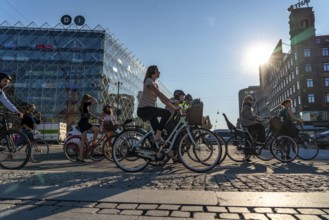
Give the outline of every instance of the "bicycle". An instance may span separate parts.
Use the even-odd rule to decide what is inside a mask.
[[[232,131],[233,135],[227,142],[226,147],[226,152],[228,157],[232,160],[236,162],[241,162],[248,161],[251,156],[255,156],[260,159],[264,161],[268,161],[274,158],[282,162],[289,162],[293,160],[297,157],[298,151],[298,147],[294,140],[287,136],[283,135],[279,135],[271,130],[272,129],[267,129],[266,133],[266,137],[265,141],[263,145],[256,144],[257,139],[257,135],[250,133],[246,127],[242,130],[238,130],[228,119],[224,112],[223,115],[227,124],[228,128]],[[265,127],[268,127],[269,120]],[[266,118],[267,121],[269,118]]]
[[[168,159],[167,155],[174,149],[174,144],[178,142],[178,154],[179,158],[185,167],[194,172],[205,172],[210,170],[217,165],[222,153],[222,143],[214,133],[207,129],[190,126],[186,117],[180,117],[179,121],[176,125],[173,130],[165,139],[165,143],[163,144],[153,141],[153,130],[152,128],[146,133],[137,128],[130,129],[122,132],[115,140],[113,144],[113,157],[114,161],[119,168],[127,172],[137,172],[145,169],[150,162],[156,162],[166,160]],[[145,121],[150,121],[146,118],[141,118]],[[209,141],[210,137],[212,138],[212,142]]]
[[[32,137],[28,137],[30,138],[31,148],[31,154],[30,161],[34,163],[39,163],[47,159],[47,158],[49,154],[49,146],[47,142],[43,140],[40,136],[40,132],[36,130],[33,130],[32,133],[33,136]]]
[[[11,128],[8,123],[7,119],[7,115],[17,115],[17,113],[6,112],[2,112],[0,115],[0,122],[1,126],[0,137],[0,166],[5,169],[10,169],[10,170],[23,168],[28,162],[30,158],[31,154],[31,144],[28,137],[22,132]]]
[[[302,159],[303,160],[311,160],[315,158],[318,154],[320,149],[315,139],[309,135],[309,134],[304,131],[303,126],[300,125],[301,128],[299,132],[298,136],[295,140],[299,147],[298,158]]]

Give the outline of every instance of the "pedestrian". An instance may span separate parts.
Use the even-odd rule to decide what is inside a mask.
[[[253,135],[256,134],[257,138],[256,140],[256,144],[261,145],[263,145],[265,141],[265,128],[264,126],[261,122],[263,121],[261,117],[254,114],[253,111],[252,105],[254,100],[253,96],[249,95],[248,95],[244,97],[242,105],[241,118],[241,125],[246,128],[247,128],[249,132]]]
[[[291,109],[292,105],[292,100],[290,99],[285,99],[285,100],[280,103],[282,104],[280,104],[283,108],[284,109],[280,110],[279,116],[282,122],[283,121],[284,122],[280,132],[281,134],[286,135],[292,138],[294,138],[298,137],[299,130],[295,125],[296,122],[302,126],[304,125],[304,123],[302,119],[296,117],[293,113]]]
[[[80,130],[81,134],[81,139],[79,153],[77,160],[77,162],[85,163],[84,162],[84,153],[85,143],[87,140],[87,134],[88,130],[93,132],[93,136],[91,142],[91,146],[88,146],[92,148],[95,146],[95,145],[99,130],[99,128],[91,124],[90,124],[89,120],[91,117],[98,118],[98,117],[91,112],[89,108],[92,104],[96,104],[98,103],[97,99],[88,94],[85,94],[82,99],[80,104],[79,109],[81,116],[78,126]]]
[[[9,84],[12,80],[11,76],[6,73],[0,72],[0,101],[12,112],[19,114],[20,118],[23,118],[23,113],[18,110],[8,99],[5,94],[4,90]]]
[[[27,108],[24,114],[23,118],[21,122],[22,128],[22,132],[25,134],[32,140],[34,139],[33,134],[33,132],[35,124],[40,124],[41,119],[41,115],[40,112],[37,116],[35,115],[36,109],[36,108],[34,104],[28,104]]]
[[[167,106],[171,109],[175,111],[179,109],[179,107],[175,106],[171,103],[170,99],[168,98],[160,91],[156,82],[160,75],[159,69],[156,65],[148,66],[145,76],[144,81],[143,91],[139,103],[137,111],[137,115],[142,118],[149,120],[153,129],[155,133],[153,139],[154,142],[165,143],[161,136],[163,130],[167,122],[171,115],[170,111],[166,109],[162,108],[156,107],[157,98],[159,98],[162,103]],[[159,123],[158,118],[161,118]]]

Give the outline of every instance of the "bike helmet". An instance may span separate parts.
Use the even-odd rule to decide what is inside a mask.
[[[179,99],[179,96],[184,95],[185,97],[185,93],[181,90],[175,90],[174,93],[174,97],[177,99]]]
[[[190,101],[193,100],[192,96],[189,94],[188,93],[185,97],[185,101],[188,100]]]
[[[1,72],[0,73],[0,81],[5,78],[11,81],[12,81],[12,80],[11,76],[5,73]]]

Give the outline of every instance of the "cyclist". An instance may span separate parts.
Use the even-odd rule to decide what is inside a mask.
[[[36,108],[34,104],[28,104],[27,109],[25,113],[21,122],[22,128],[22,132],[26,134],[31,140],[33,140],[33,136],[34,124],[40,124],[41,116],[41,114],[37,115],[39,116],[37,118],[33,113],[37,112],[36,111]]]
[[[189,94],[188,93],[185,97],[185,98],[184,102],[182,106],[185,111],[188,107],[190,103],[193,99],[193,97]]]
[[[246,95],[243,100],[242,107],[241,116],[242,116],[241,120],[241,124],[244,128],[245,126],[251,134],[256,134],[257,136],[256,144],[261,145],[265,142],[265,137],[266,139],[265,132],[265,128],[263,124],[261,124],[262,120],[262,118],[254,114],[253,113],[252,104],[253,106],[253,100],[254,102],[253,96],[249,95]]]
[[[3,91],[9,84],[12,80],[11,76],[5,73],[1,72],[0,73],[0,100],[11,112],[18,113],[21,119],[22,117],[23,119],[23,113],[22,113],[19,111],[17,109],[8,99],[6,96],[4,91]]]
[[[299,129],[295,126],[294,122],[296,122],[301,125],[303,126],[304,124],[303,120],[298,118],[295,116],[294,115],[291,109],[292,101],[291,99],[284,99],[286,100],[282,101],[280,105],[284,108],[280,111],[279,116],[284,123],[284,124],[280,132],[281,133],[285,135],[292,137],[290,138],[294,138],[298,137]]]
[[[155,132],[153,139],[154,139],[154,142],[165,143],[161,136],[163,130],[171,114],[169,110],[161,108],[156,107],[157,98],[159,98],[162,103],[166,105],[170,108],[178,111],[179,107],[173,105],[170,99],[168,98],[160,91],[156,82],[160,75],[160,71],[156,65],[148,66],[145,76],[144,81],[143,91],[139,103],[137,111],[137,115],[141,118],[145,118],[150,121],[152,127]],[[160,122],[158,121],[158,117],[161,117]]]
[[[99,128],[89,123],[89,119],[92,117],[98,118],[96,115],[92,114],[90,110],[89,109],[90,105],[94,103],[98,103],[97,99],[88,94],[85,94],[82,99],[79,108],[81,116],[78,126],[81,132],[81,139],[79,151],[79,155],[77,158],[77,162],[85,163],[83,154],[86,140],[87,140],[87,133],[90,129],[93,133],[93,137],[91,143],[91,147],[94,147],[95,145],[99,130]]]

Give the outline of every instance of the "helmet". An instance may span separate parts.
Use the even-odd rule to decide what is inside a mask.
[[[4,79],[5,78],[11,81],[12,81],[12,80],[11,76],[5,73],[1,72],[0,73],[0,80]]]
[[[180,99],[179,98],[180,95],[184,95],[185,97],[185,93],[181,90],[175,90],[174,92],[174,96],[176,99]]]
[[[192,96],[189,94],[188,93],[185,97],[185,100],[191,100],[189,101],[193,100]]]

